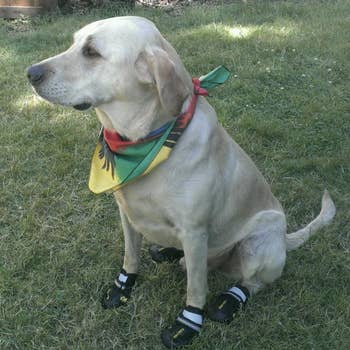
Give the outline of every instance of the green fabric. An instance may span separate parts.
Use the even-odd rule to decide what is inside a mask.
[[[221,65],[210,72],[204,76],[200,77],[201,87],[207,90],[211,89],[217,86],[222,84],[229,78],[230,74],[230,72],[225,66]]]
[[[120,183],[126,181],[130,178],[136,177],[140,175],[144,172],[155,157],[158,153],[163,145],[175,122],[174,120],[168,127],[160,138],[152,140],[147,142],[134,145],[131,147],[127,147],[120,152],[116,153],[114,158],[115,162],[115,169],[117,177]]]

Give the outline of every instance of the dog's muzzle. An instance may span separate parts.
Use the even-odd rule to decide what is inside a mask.
[[[55,103],[52,98],[54,96],[48,97],[47,93],[43,94],[41,90],[40,86],[49,75],[48,72],[51,72],[42,64],[37,64],[30,66],[27,70],[27,76],[31,84],[35,89],[39,95],[48,100]],[[70,105],[76,109],[81,111],[89,109],[92,105],[91,103],[86,101],[82,101],[82,103],[78,103],[73,105],[69,104]],[[56,101],[56,103],[63,104],[61,103],[60,103]]]

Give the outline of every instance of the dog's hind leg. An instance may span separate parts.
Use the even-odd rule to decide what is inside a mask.
[[[235,246],[233,253],[230,259],[226,264],[225,272],[229,272],[230,266],[236,278],[238,277],[239,283],[218,296],[209,305],[208,312],[211,319],[215,321],[224,322],[228,322],[232,320],[235,313],[245,305],[249,297],[267,284],[271,283],[280,276],[284,267],[286,256],[286,246],[285,242],[286,224],[284,214],[277,211],[272,210],[260,212],[253,217],[244,229],[249,231],[245,238]]]

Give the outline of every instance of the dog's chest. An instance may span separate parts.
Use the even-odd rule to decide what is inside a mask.
[[[171,203],[167,203],[166,196],[158,191],[148,192],[138,191],[137,187],[132,189],[116,191],[115,196],[118,204],[120,208],[127,217],[129,222],[134,229],[142,234],[148,241],[164,246],[182,247],[179,238],[180,233],[176,223],[176,219]]]

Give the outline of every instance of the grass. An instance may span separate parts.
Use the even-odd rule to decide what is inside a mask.
[[[223,63],[232,70],[232,77],[226,85],[216,90],[211,99],[224,126],[253,159],[266,177],[286,210],[290,232],[307,223],[319,212],[322,190],[328,187],[339,210],[334,222],[298,250],[289,254],[283,277],[252,298],[248,307],[228,327],[206,321],[202,335],[194,342],[192,349],[350,349],[350,235],[349,211],[350,189],[350,87],[349,0],[333,1],[281,2],[265,1],[187,8],[176,17],[155,9],[139,9],[135,12],[154,21],[180,54],[192,75],[200,75]],[[0,21],[0,177],[2,185],[0,199],[0,349],[163,349],[159,337],[160,329],[173,320],[185,301],[186,279],[178,266],[169,264],[158,266],[152,263],[144,246],[140,280],[129,305],[121,310],[103,311],[99,301],[103,287],[121,267],[123,255],[123,238],[116,205],[110,195],[96,196],[88,192],[87,183],[90,161],[99,127],[93,112],[79,112],[48,104],[34,97],[25,76],[25,67],[69,47],[74,31],[89,21],[114,15],[113,10],[103,10],[80,16],[55,16],[11,22]],[[209,277],[210,297],[232,282],[213,272]]]

